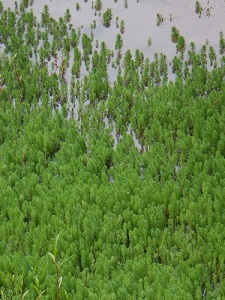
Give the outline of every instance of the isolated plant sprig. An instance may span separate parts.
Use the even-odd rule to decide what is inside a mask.
[[[61,266],[68,260],[66,259],[60,262],[57,259],[57,247],[58,241],[60,234],[58,234],[56,238],[56,239],[53,252],[54,253],[48,252],[48,254],[52,259],[54,263],[56,274],[56,282],[57,296],[57,300],[60,300],[61,298],[61,292],[62,276],[59,275]]]

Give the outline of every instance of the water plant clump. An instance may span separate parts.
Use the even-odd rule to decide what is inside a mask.
[[[177,52],[181,52],[182,53],[184,52],[186,47],[186,43],[184,37],[180,35],[179,35],[177,39],[177,43],[176,48],[177,48]]]
[[[171,29],[171,39],[173,43],[177,43],[178,39],[178,38],[180,35],[179,31],[174,25]]]
[[[102,21],[104,26],[108,28],[109,27],[110,27],[112,19],[113,16],[112,11],[109,7],[103,14],[102,17]]]
[[[101,11],[103,5],[102,4],[102,0],[96,0],[95,5],[95,10],[97,11]]]

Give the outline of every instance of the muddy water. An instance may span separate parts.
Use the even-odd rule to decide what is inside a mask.
[[[204,0],[200,1],[203,10],[200,18],[195,11],[195,0],[127,0],[128,6],[126,9],[124,0],[118,0],[116,3],[112,0],[102,0],[103,5],[101,15],[107,8],[111,8],[113,13],[113,18],[110,28],[105,28],[102,24],[102,16],[95,16],[95,12],[92,8],[92,1],[88,0],[86,4],[84,0],[34,0],[31,7],[40,20],[44,5],[48,5],[51,15],[57,19],[65,14],[66,9],[69,9],[72,16],[71,23],[76,27],[82,27],[83,32],[89,33],[91,24],[96,20],[96,28],[94,31],[94,37],[100,41],[105,41],[109,47],[113,50],[115,46],[115,41],[116,35],[120,32],[116,25],[116,18],[118,16],[119,24],[122,19],[125,23],[125,33],[123,34],[124,50],[129,49],[133,51],[137,48],[150,58],[157,52],[162,52],[166,54],[169,60],[175,55],[176,47],[171,41],[170,35],[172,26],[177,27],[181,34],[185,37],[187,46],[191,41],[195,42],[198,50],[204,44],[206,40],[218,50],[219,36],[219,31],[225,31],[225,0]],[[15,0],[2,0],[4,7],[13,7]],[[156,24],[156,18],[157,12],[161,14],[164,20],[158,27]],[[152,40],[152,45],[148,47],[147,41],[150,36]],[[79,11],[76,10],[76,2],[80,7]]]

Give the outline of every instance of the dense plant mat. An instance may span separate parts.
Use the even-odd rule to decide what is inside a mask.
[[[121,59],[120,48],[113,64],[118,72],[114,83],[110,82],[109,70],[113,55],[104,43],[94,50],[91,38],[70,25],[66,17],[56,21],[49,16],[46,5],[40,25],[34,15],[21,4],[16,11],[1,9],[0,34],[2,50],[0,58],[0,274],[0,299],[192,299],[224,299],[225,291],[225,226],[225,134],[225,100],[224,65],[217,66],[215,56],[211,57],[215,68],[210,67],[210,57],[205,46],[198,54],[193,44],[186,54],[180,48],[173,63],[176,80],[168,82],[168,64],[163,54],[155,54],[155,60],[151,62],[137,50],[134,56],[128,50]]]

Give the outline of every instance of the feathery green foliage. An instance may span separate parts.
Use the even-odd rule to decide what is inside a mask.
[[[69,25],[70,12],[57,21],[50,16],[48,6],[44,7],[40,23],[28,8],[19,5],[20,14],[3,7],[0,1],[0,35],[2,50],[0,57],[0,231],[0,299],[203,299],[222,299],[225,293],[224,241],[225,151],[225,105],[224,65],[214,67],[217,60],[214,48],[203,45],[198,53],[193,42],[188,49],[183,36],[177,38],[177,54],[170,63],[164,53],[156,54],[151,62],[140,50],[122,52],[123,41],[121,35],[117,35],[115,47],[118,52],[116,57],[103,41],[96,49],[90,36]],[[110,82],[109,68],[116,68],[116,78],[114,82]],[[175,77],[174,81],[167,82],[171,67]],[[224,37],[220,32],[220,47]]]

